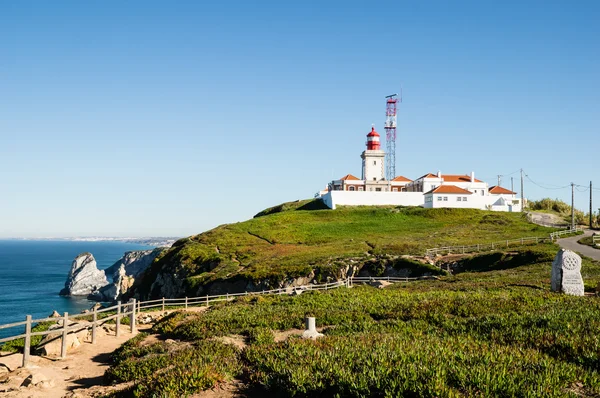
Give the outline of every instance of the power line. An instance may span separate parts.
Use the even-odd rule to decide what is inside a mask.
[[[567,188],[571,186],[571,184],[566,185],[561,187],[557,186],[551,187],[547,186],[543,186],[542,184],[537,183],[530,178],[526,173],[525,176],[530,182],[539,187],[543,189],[552,190],[556,190],[563,189]]]

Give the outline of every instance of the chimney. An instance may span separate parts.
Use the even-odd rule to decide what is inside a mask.
[[[475,174],[472,170],[471,175],[471,183],[474,183],[475,181]]]
[[[441,178],[442,174],[441,175],[441,171],[438,171],[437,176],[439,178]]]

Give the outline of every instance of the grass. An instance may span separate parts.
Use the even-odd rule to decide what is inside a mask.
[[[260,284],[266,287],[276,287],[283,280],[312,274],[336,278],[351,262],[360,268],[368,260],[383,256],[410,254],[422,255],[427,248],[472,243],[486,243],[525,237],[547,237],[552,229],[530,224],[521,213],[504,213],[465,209],[427,209],[411,207],[340,207],[336,210],[318,210],[318,201],[301,201],[285,204],[259,213],[259,217],[243,222],[220,226],[204,233],[180,240],[167,252],[157,259],[136,288],[141,298],[160,297],[164,294],[154,282],[159,276],[166,277],[177,275],[178,290],[176,294],[182,297],[204,295],[204,286],[221,281]]]
[[[593,237],[591,236],[587,236],[583,238],[579,240],[578,239],[578,243],[592,247],[598,249],[600,249],[600,246],[599,246],[593,242]],[[600,243],[600,240],[598,240],[598,243]]]
[[[152,329],[164,338],[178,339],[189,351],[161,352],[162,348],[149,348],[136,341],[118,354],[110,372],[120,372],[119,381],[134,380],[137,387],[124,393],[135,396],[179,396],[198,392],[238,377],[263,396],[306,397],[313,396],[359,397],[364,396],[519,396],[600,396],[600,300],[597,296],[575,297],[549,292],[551,262],[558,248],[551,244],[509,253],[485,254],[464,261],[462,273],[437,280],[396,284],[386,289],[358,286],[325,292],[308,292],[296,297],[280,296],[246,297],[214,306],[205,313],[172,313]],[[305,316],[316,316],[318,326],[324,326],[324,338],[313,342],[292,337],[275,343],[274,332],[303,327]],[[582,271],[587,286],[600,282],[600,264],[584,257]],[[245,335],[247,345],[243,350],[220,343],[219,336]]]

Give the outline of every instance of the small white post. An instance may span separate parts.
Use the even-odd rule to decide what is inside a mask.
[[[115,337],[119,337],[120,335],[120,326],[121,308],[121,301],[117,301],[117,309],[116,322]]]
[[[186,295],[185,300],[185,308],[187,311],[188,305],[188,298]]]
[[[207,294],[206,297],[206,306],[209,307],[209,298]]]
[[[166,311],[165,310],[165,297],[163,297],[162,300],[162,305],[161,309],[162,307],[162,312]]]
[[[67,354],[67,345],[68,325],[68,312],[64,312],[63,321],[63,331],[61,345],[61,359],[65,359]]]
[[[131,301],[131,305],[130,324],[130,331],[133,335],[136,329],[136,299],[132,297]]]
[[[92,334],[91,341],[92,344],[95,344],[96,340],[97,319],[97,308],[98,307],[94,306],[93,311]]]
[[[26,316],[25,335],[24,348],[22,362],[22,366],[25,367],[28,365],[30,355],[31,337],[31,324],[32,318],[31,314]]]

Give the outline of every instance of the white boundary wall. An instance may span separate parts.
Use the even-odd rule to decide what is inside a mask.
[[[329,208],[334,209],[339,205],[348,205],[352,206],[367,205],[384,205],[407,206],[424,206],[424,195],[420,192],[385,192],[363,191],[331,191],[322,196],[322,200]]]
[[[425,202],[426,195],[420,192],[386,192],[364,191],[329,191],[321,197],[326,206],[333,210],[339,205],[358,206],[362,205],[369,206],[385,205],[402,206],[419,206],[429,208],[472,208],[486,210],[490,206],[492,211],[504,211],[521,212],[520,204],[512,204],[512,197],[504,197],[505,201],[513,206],[501,205],[502,199],[499,195],[479,196],[475,194],[471,195],[441,194],[432,194],[432,202]],[[458,203],[456,196],[467,196],[467,202],[462,201]],[[438,201],[436,196],[448,197],[448,201]]]

